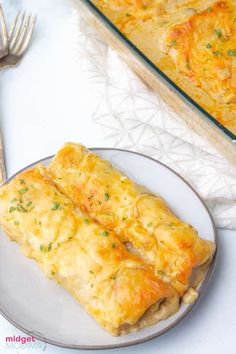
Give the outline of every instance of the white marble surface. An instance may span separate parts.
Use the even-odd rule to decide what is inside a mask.
[[[39,17],[37,29],[31,49],[17,69],[11,69],[0,74],[1,92],[1,101],[0,120],[3,131],[5,144],[8,174],[10,175],[31,162],[54,153],[65,140],[80,141],[89,146],[100,146],[104,145],[101,129],[96,127],[92,122],[89,100],[90,94],[87,83],[77,66],[76,60],[72,61],[73,47],[71,21],[71,9],[68,0],[3,0],[4,8],[10,19],[14,14],[15,8],[24,9],[37,13]],[[216,270],[208,291],[192,314],[174,329],[162,336],[150,342],[134,347],[111,351],[122,353],[160,353],[203,354],[211,352],[231,354],[235,353],[236,313],[236,304],[235,300],[236,288],[235,275],[236,253],[236,242],[235,231],[220,230],[219,255]],[[34,349],[9,351],[6,347],[5,337],[21,333],[0,316],[0,353],[33,353]],[[72,351],[47,345],[45,350],[46,354],[55,353],[72,353]],[[61,44],[65,36],[69,40],[62,46]]]

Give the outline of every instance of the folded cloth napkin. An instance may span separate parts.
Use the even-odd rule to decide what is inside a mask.
[[[203,198],[211,211],[218,227],[236,228],[236,169],[229,164],[208,142],[192,131],[170,107],[140,79],[136,75],[108,45],[102,40],[97,32],[84,22],[76,9],[76,1],[73,1],[75,8],[73,20],[78,65],[83,65],[84,72],[91,87],[91,102],[93,114],[93,122],[101,127],[105,146],[125,148],[146,154],[166,164],[190,182]]]

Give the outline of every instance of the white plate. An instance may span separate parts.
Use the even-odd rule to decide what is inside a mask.
[[[175,325],[188,314],[194,305],[182,305],[178,313],[164,321],[135,333],[118,337],[113,337],[103,330],[97,324],[63,288],[45,277],[34,261],[26,258],[21,252],[18,245],[7,238],[4,233],[0,230],[0,310],[3,316],[18,328],[27,333],[34,333],[36,337],[49,343],[69,348],[94,349],[102,349],[120,347],[140,343],[160,335]],[[104,158],[111,161],[115,166],[126,173],[133,179],[164,198],[179,217],[194,226],[205,239],[212,240],[217,244],[217,237],[212,217],[201,199],[188,183],[166,166],[150,158],[133,152],[116,149],[94,148],[96,152]],[[209,279],[214,267],[215,257],[204,279],[199,287],[200,297],[208,284]],[[50,162],[51,157],[39,161],[46,165]],[[32,167],[35,163],[27,168]]]

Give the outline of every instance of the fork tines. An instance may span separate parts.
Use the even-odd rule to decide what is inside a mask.
[[[21,56],[24,53],[28,46],[35,26],[36,20],[36,16],[28,15],[27,17],[24,12],[22,15],[18,12],[18,13],[14,21],[9,33],[9,48],[11,53],[15,55]]]
[[[7,31],[6,24],[3,12],[1,5],[0,6],[0,37],[1,41],[0,54],[0,59],[8,54],[8,36]]]

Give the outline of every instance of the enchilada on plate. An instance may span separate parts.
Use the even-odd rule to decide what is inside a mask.
[[[118,335],[133,332],[167,318],[179,309],[179,298],[174,289],[155,275],[151,267],[138,257],[130,253],[112,231],[108,230],[85,214],[79,208],[75,209],[73,203],[64,195],[60,192],[49,178],[44,167],[40,165],[20,174],[0,189],[0,222],[2,227],[12,240],[17,241],[25,255],[36,260],[48,278],[55,280],[67,289],[84,308],[99,324],[113,335]]]
[[[171,284],[181,296],[201,277],[203,269],[210,261],[214,253],[215,246],[212,242],[200,238],[197,232],[192,226],[185,223],[175,216],[162,198],[153,194],[133,181],[116,169],[109,163],[79,144],[68,143],[59,151],[52,161],[48,169],[51,177],[59,189],[69,197],[75,204],[109,230],[114,231],[119,238],[131,252],[139,256],[146,262],[154,266],[157,275],[165,281]],[[192,296],[196,296],[193,290],[189,290]]]

